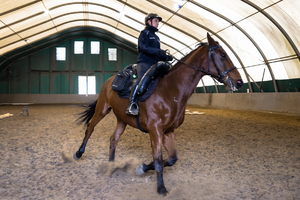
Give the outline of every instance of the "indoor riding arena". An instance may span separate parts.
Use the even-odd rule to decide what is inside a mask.
[[[87,0],[83,1],[69,0],[24,0],[18,1],[0,0],[0,156],[0,200],[31,199],[68,199],[139,200],[143,199],[198,200],[300,200],[300,38],[300,1],[290,0],[213,0],[209,1],[193,0]],[[151,75],[151,85],[154,91],[146,97],[139,95],[139,115],[135,116],[126,113],[128,98],[120,95],[124,92],[129,95],[137,75],[135,67],[141,53],[139,36],[143,29],[153,25],[153,19],[160,19],[156,34],[159,38],[160,49],[152,47],[150,54],[161,55],[161,49],[170,60],[160,60],[169,70],[162,76]],[[117,82],[115,78],[126,76],[126,82]],[[155,13],[156,17],[148,19],[149,13]],[[122,91],[115,90],[112,84],[116,84]]]

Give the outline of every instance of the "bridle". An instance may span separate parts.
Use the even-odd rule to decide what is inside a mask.
[[[209,45],[209,50],[208,67],[208,73],[209,71],[209,67],[210,69],[209,62],[211,57],[213,60],[213,62],[219,74],[218,76],[217,74],[217,80],[222,83],[224,82],[224,78],[227,74],[228,73],[233,70],[237,68],[235,67],[234,67],[228,70],[225,69],[225,67],[216,53],[215,50],[216,49],[221,47],[221,45],[217,45],[219,46],[210,47]],[[216,57],[219,63],[220,63],[224,70],[224,72],[221,71],[216,62],[215,57]]]
[[[174,57],[173,58],[179,62],[180,62],[199,71],[200,71],[212,76],[214,78],[218,80],[218,81],[222,83],[224,82],[224,78],[227,74],[228,73],[233,70],[237,68],[235,67],[231,68],[231,69],[226,70],[224,65],[214,50],[221,47],[221,45],[220,45],[212,47],[210,45],[209,47],[208,64],[207,71],[193,66],[188,64],[181,60],[179,60]],[[214,64],[218,72],[218,74],[216,74],[209,72],[210,70],[210,62],[209,62],[212,57],[212,59]],[[224,70],[224,72],[221,70],[220,70],[219,66],[216,61],[215,58],[216,57],[218,61],[221,65]]]

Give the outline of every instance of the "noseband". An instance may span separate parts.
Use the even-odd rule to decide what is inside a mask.
[[[215,51],[215,49],[219,48],[222,46],[220,45],[212,47],[210,45],[209,47],[208,64],[207,71],[190,65],[182,61],[177,59],[174,56],[174,59],[184,64],[197,70],[205,73],[212,76],[218,80],[218,81],[222,83],[224,82],[224,78],[227,74],[228,73],[233,70],[237,68],[235,67],[234,67],[228,70],[225,69],[225,67],[222,62],[219,58]],[[210,70],[210,62],[209,62],[212,57],[212,59],[214,64],[218,72],[218,74],[216,74],[209,72]],[[221,65],[224,70],[224,72],[220,70],[219,66],[216,61],[215,58],[216,57],[218,61]]]

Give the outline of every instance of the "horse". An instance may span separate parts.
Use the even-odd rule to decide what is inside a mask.
[[[226,89],[234,91],[240,88],[243,84],[240,74],[222,47],[207,33],[207,37],[208,43],[203,43],[177,62],[163,78],[159,78],[155,90],[147,100],[139,103],[139,125],[135,116],[126,114],[126,110],[128,103],[128,99],[120,98],[116,92],[111,89],[114,76],[110,78],[104,83],[96,102],[90,104],[85,112],[81,113],[81,119],[87,125],[83,141],[79,149],[73,156],[76,161],[81,157],[85,150],[88,141],[96,126],[112,109],[118,122],[116,128],[110,139],[109,161],[114,161],[117,144],[127,125],[134,127],[149,133],[153,157],[153,162],[147,165],[143,163],[136,168],[136,173],[139,175],[151,170],[155,170],[157,177],[157,190],[158,194],[166,195],[168,192],[164,184],[163,175],[163,171],[164,167],[171,166],[175,164],[178,158],[175,141],[174,130],[180,126],[184,121],[186,104],[201,78],[205,75],[209,75],[226,85]],[[168,158],[164,160],[162,154],[163,146],[167,152]]]

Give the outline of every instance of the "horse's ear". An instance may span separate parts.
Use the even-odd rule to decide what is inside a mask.
[[[210,35],[207,31],[207,39],[210,46],[217,46],[218,45],[215,41]]]

